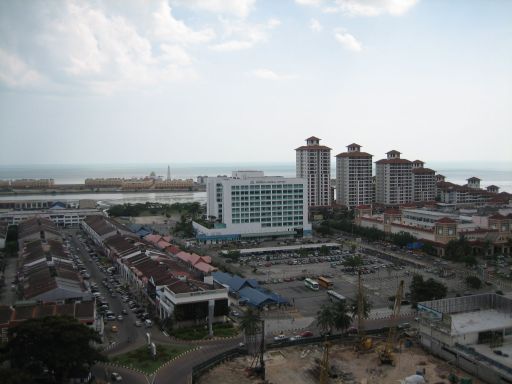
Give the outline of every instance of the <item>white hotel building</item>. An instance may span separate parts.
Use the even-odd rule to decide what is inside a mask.
[[[193,223],[197,239],[203,242],[217,242],[239,240],[254,238],[268,238],[304,236],[311,236],[311,226],[308,222],[308,214],[307,185],[305,180],[300,178],[286,178],[278,176],[265,176],[259,171],[235,171],[231,178],[227,177],[209,178],[207,184],[207,214],[209,218],[215,218],[216,222],[214,228],[207,228],[197,223]]]

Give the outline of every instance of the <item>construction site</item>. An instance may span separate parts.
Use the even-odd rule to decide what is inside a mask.
[[[353,384],[382,384],[401,383],[408,384],[427,383],[431,384],[468,383],[476,384],[481,382],[456,369],[452,366],[428,354],[417,346],[405,347],[400,353],[396,353],[394,365],[381,365],[378,353],[372,351],[367,353],[358,353],[353,346],[334,343],[330,346],[327,362],[327,369],[325,369],[325,346],[321,343],[311,345],[297,346],[271,350],[264,353],[265,377],[249,374],[247,368],[251,365],[253,358],[249,356],[240,357],[219,365],[202,376],[198,382],[204,384],[243,384],[247,383],[298,384],[336,383]]]
[[[262,383],[327,384],[331,383],[360,384],[380,384],[393,383],[412,384],[433,383],[437,384],[450,383],[472,384],[480,381],[458,370],[454,367],[430,355],[421,348],[416,333],[398,329],[396,322],[386,331],[376,335],[367,335],[364,330],[363,299],[364,294],[359,273],[358,296],[358,311],[357,316],[358,332],[356,336],[337,339],[317,338],[315,343],[306,342],[298,345],[291,343],[283,345],[273,343],[265,348],[264,339],[260,337],[259,341],[247,346],[248,354],[223,363],[202,376],[199,383],[216,383],[223,384]],[[398,318],[404,293],[404,282],[401,281],[396,293],[391,320]]]

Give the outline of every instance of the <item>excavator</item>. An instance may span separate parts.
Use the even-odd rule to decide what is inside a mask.
[[[405,281],[401,280],[396,293],[395,298],[392,316],[391,317],[391,324],[386,342],[383,347],[378,352],[379,356],[380,364],[393,365],[395,364],[394,356],[393,352],[395,341],[396,332],[397,326],[396,322],[400,313],[401,303],[403,297],[404,291],[404,282]]]

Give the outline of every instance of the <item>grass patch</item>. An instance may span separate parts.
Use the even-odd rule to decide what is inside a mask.
[[[200,340],[206,338],[208,335],[208,331],[207,327],[203,326],[199,326],[197,327],[179,328],[171,331],[171,335],[179,339],[188,340]],[[220,323],[213,325],[213,332],[215,337],[230,337],[238,335],[238,330],[229,323]]]
[[[152,373],[165,363],[176,356],[192,348],[188,346],[176,345],[161,345],[157,344],[157,354],[154,360],[150,355],[147,346],[145,346],[118,356],[111,358],[111,362],[140,370],[148,374]]]

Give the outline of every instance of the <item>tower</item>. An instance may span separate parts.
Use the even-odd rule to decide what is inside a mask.
[[[170,165],[168,165],[167,172],[167,180],[171,180]]]
[[[330,182],[330,156],[331,148],[326,146],[320,145],[320,139],[313,136],[305,140],[307,145],[296,148],[296,177],[306,179],[308,192],[308,206],[327,206],[331,205]]]

